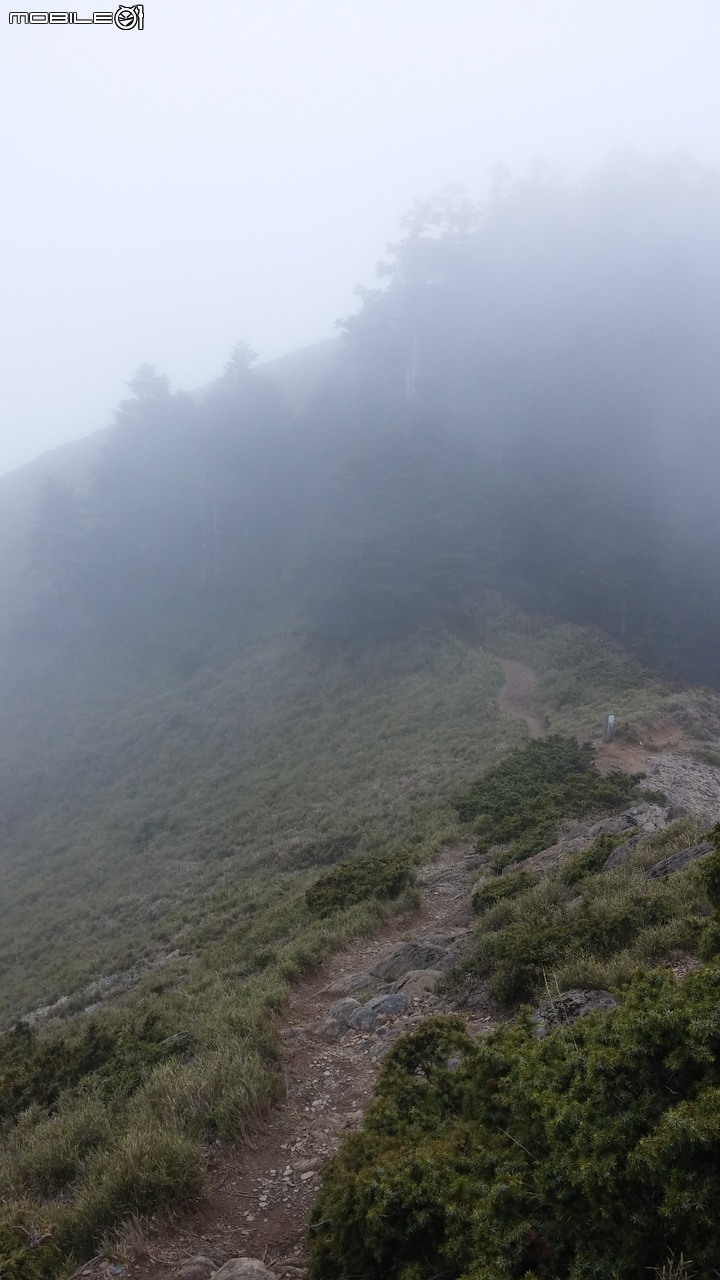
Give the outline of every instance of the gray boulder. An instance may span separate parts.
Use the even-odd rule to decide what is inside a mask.
[[[425,993],[435,991],[442,977],[441,971],[434,969],[418,969],[409,971],[395,982],[395,991],[401,993],[410,998],[418,997]]]
[[[344,1025],[349,1025],[352,1017],[356,1010],[361,1007],[360,1002],[353,998],[346,998],[339,1001],[330,1011],[328,1016],[332,1019]]]
[[[395,947],[388,957],[374,966],[371,972],[377,978],[387,981],[393,981],[411,970],[436,969],[447,966],[451,961],[446,948],[432,943],[412,940],[402,943]]]
[[[325,988],[326,993],[331,995],[352,996],[357,992],[366,990],[372,986],[374,980],[367,971],[359,971],[354,973],[343,975]]]
[[[373,998],[355,1012],[351,1018],[349,1025],[354,1030],[366,1032],[372,1031],[381,1016],[396,1016],[404,1012],[408,1006],[408,999],[406,995],[399,993],[384,994]]]
[[[643,831],[648,832],[664,828],[668,822],[668,809],[657,805],[645,802],[632,807],[626,811],[626,815],[635,826]]]
[[[359,1001],[349,997],[340,1001],[331,1009],[326,1017],[319,1025],[316,1030],[316,1034],[322,1039],[330,1042],[340,1039],[346,1032],[353,1016],[356,1011],[362,1008]]]
[[[638,845],[641,842],[642,838],[639,834],[635,834],[614,849],[603,864],[603,871],[608,871],[624,862],[630,854]]]
[[[227,1261],[215,1274],[216,1280],[278,1280],[277,1274],[269,1270],[261,1260],[245,1257],[240,1257]]]
[[[702,842],[697,845],[673,854],[650,867],[647,872],[647,877],[651,879],[662,878],[670,874],[683,870],[693,861],[713,852],[714,846],[708,842]]]
[[[208,1280],[218,1270],[218,1263],[206,1255],[198,1255],[187,1259],[182,1263],[178,1271],[178,1280]]]

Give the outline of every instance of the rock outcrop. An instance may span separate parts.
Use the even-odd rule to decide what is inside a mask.
[[[658,862],[649,868],[646,874],[651,879],[663,878],[668,875],[685,869],[692,861],[706,856],[713,851],[714,847],[710,842],[702,842],[696,845],[676,853]]]

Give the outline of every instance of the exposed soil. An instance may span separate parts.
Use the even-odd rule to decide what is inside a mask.
[[[699,815],[710,825],[720,818],[720,768],[697,756],[698,745],[675,725],[660,721],[654,725],[648,726],[641,741],[628,741],[620,738],[611,744],[600,744],[596,749],[598,767],[603,771],[619,768],[632,773],[644,773],[644,787],[665,792],[669,802],[679,810]]]

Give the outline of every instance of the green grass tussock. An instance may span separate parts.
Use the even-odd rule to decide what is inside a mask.
[[[517,882],[515,872],[488,880],[476,892],[487,904],[476,930],[472,949],[463,964],[463,972],[488,976],[493,997],[510,1006],[542,993],[550,973],[562,991],[571,987],[622,988],[641,968],[657,964],[679,952],[697,953],[708,928],[712,909],[705,882],[706,871],[699,865],[690,867],[684,874],[649,880],[644,872],[655,862],[698,841],[704,833],[698,820],[685,818],[649,838],[626,862],[605,873],[601,868],[616,840],[601,835],[588,849],[567,858],[552,875],[537,883]],[[506,878],[510,882],[507,893],[502,886]]]

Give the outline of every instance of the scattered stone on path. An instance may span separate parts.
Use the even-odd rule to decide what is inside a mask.
[[[261,1260],[247,1257],[240,1257],[228,1260],[215,1274],[216,1280],[279,1280],[277,1274],[269,1270]]]
[[[673,873],[683,870],[693,861],[713,852],[714,846],[706,841],[671,855],[650,867],[646,873],[648,878],[652,879],[661,878]]]

